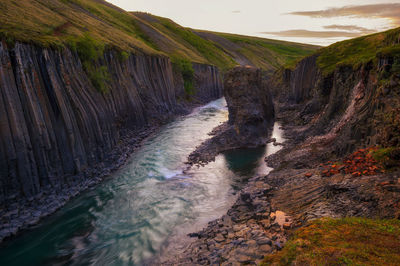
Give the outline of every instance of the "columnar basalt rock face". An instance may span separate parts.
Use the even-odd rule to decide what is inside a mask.
[[[194,80],[194,84],[196,88],[194,98],[203,102],[212,100],[221,97],[222,93],[223,83],[222,85],[222,80],[218,71],[218,69],[213,66],[209,65],[193,63],[193,68],[195,72]]]
[[[101,93],[94,88],[83,68],[78,55],[67,49],[60,51],[18,43],[11,49],[4,42],[0,42],[0,205],[5,207],[16,199],[33,197],[45,189],[62,186],[70,176],[76,175],[87,169],[108,159],[110,151],[115,147],[126,130],[134,130],[159,123],[188,110],[190,106],[182,100],[185,98],[182,77],[173,72],[171,62],[167,57],[140,55],[131,55],[127,60],[121,60],[114,51],[106,52],[100,63],[107,68],[110,78],[106,85],[109,92]],[[195,65],[196,91],[196,102],[205,102],[222,96],[222,86],[217,68],[211,66]]]
[[[250,67],[236,67],[225,75],[224,86],[224,95],[227,102],[229,113],[229,125],[232,125],[237,134],[244,142],[248,141],[252,141],[256,142],[267,135],[268,129],[272,124],[274,120],[274,106],[272,101],[272,97],[265,83],[262,81],[261,70]]]
[[[290,85],[292,89],[293,96],[293,100],[298,103],[310,97],[311,95],[311,91],[315,83],[317,77],[316,58],[318,58],[314,55],[304,58],[306,59],[301,60],[294,70],[290,76]]]
[[[303,126],[296,136],[297,141],[301,141],[310,136],[314,136],[314,146],[325,144],[325,150],[329,145],[330,151],[338,156],[344,155],[355,150],[359,146],[384,145],[384,135],[390,125],[385,117],[396,113],[398,106],[398,90],[400,82],[400,77],[399,73],[393,73],[386,81],[382,80],[385,73],[391,73],[394,63],[393,56],[378,57],[376,62],[370,62],[362,64],[355,70],[353,66],[345,65],[337,66],[335,70],[328,74],[319,69],[316,56],[311,56],[300,61],[295,69],[285,71],[283,77],[274,79],[274,97],[281,89],[289,93],[285,95],[286,100],[280,98],[279,108],[281,112],[280,116],[284,119],[289,119],[284,123]],[[292,115],[288,117],[287,113],[291,111]]]

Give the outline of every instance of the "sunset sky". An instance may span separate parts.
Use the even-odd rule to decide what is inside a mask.
[[[213,31],[226,32],[277,39],[321,45],[327,45],[334,42],[400,26],[400,0],[346,0],[304,0],[300,1],[288,0],[187,0],[107,0],[110,2],[128,11],[140,11],[147,12],[157,15],[170,18],[182,26]]]

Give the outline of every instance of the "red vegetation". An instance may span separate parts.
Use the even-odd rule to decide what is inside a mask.
[[[377,148],[372,147],[365,149],[361,149],[348,156],[341,162],[334,162],[328,161],[327,163],[319,165],[325,169],[321,171],[321,175],[328,177],[339,173],[346,174],[352,174],[355,178],[364,175],[373,175],[384,172],[384,167],[371,156],[371,152],[376,151]]]

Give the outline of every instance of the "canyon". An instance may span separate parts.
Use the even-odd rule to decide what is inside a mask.
[[[298,262],[308,264],[315,260],[301,255],[304,249],[311,250],[309,254],[320,251],[311,243],[295,244],[304,240],[295,238],[290,244],[290,249],[279,255],[265,256],[278,253],[291,237],[296,236],[296,229],[305,228],[314,220],[324,218],[363,217],[377,219],[400,219],[399,203],[400,195],[399,148],[395,144],[399,130],[397,119],[382,119],[382,112],[388,117],[398,117],[400,78],[396,64],[398,54],[383,55],[379,53],[375,59],[356,66],[346,65],[339,65],[327,74],[318,60],[325,55],[323,50],[302,60],[293,68],[280,69],[269,79],[268,88],[274,97],[277,122],[281,123],[285,139],[283,149],[265,158],[268,166],[273,167],[273,171],[267,175],[254,176],[241,191],[237,200],[224,216],[209,223],[206,228],[190,235],[193,239],[190,245],[176,257],[166,261],[166,265],[185,264],[207,265],[212,264],[231,265],[236,263],[254,265],[263,264],[284,265],[297,262],[296,255],[300,258]],[[195,154],[199,158],[210,156],[206,147],[211,143],[219,145],[215,150],[229,149],[229,145],[211,139],[202,144]],[[377,162],[371,155],[379,148],[367,149],[367,147],[390,147],[386,155]],[[327,251],[322,257],[317,257],[322,264],[328,258],[332,258],[332,262],[338,262],[337,256]],[[390,32],[397,37],[391,39],[392,45],[398,45],[400,37],[398,29]],[[371,160],[373,166],[380,170],[369,170],[371,166],[363,166],[363,159]],[[245,113],[258,108],[246,106],[251,110],[241,111]],[[352,168],[345,164],[361,164]],[[382,82],[384,74],[388,82]],[[374,255],[364,255],[375,259]],[[386,165],[384,170],[380,164]],[[391,251],[397,253],[398,248]],[[343,251],[338,247],[337,252]],[[387,262],[384,258],[381,263]],[[321,237],[320,233],[315,237]]]
[[[70,222],[68,211],[62,208],[80,194],[97,202],[84,210],[86,215],[95,214],[88,227],[82,229],[85,239],[98,231],[107,235],[108,223],[94,226],[96,220],[103,221],[106,202],[113,210],[121,208],[130,218],[120,213],[108,218],[129,232],[107,240],[134,239],[126,245],[137,250],[112,250],[114,258],[131,263],[155,263],[169,265],[203,265],[268,264],[285,251],[285,245],[292,245],[297,232],[322,218],[342,219],[351,216],[392,222],[397,226],[400,215],[400,29],[395,29],[322,47],[185,28],[168,19],[141,12],[127,12],[101,0],[35,1],[22,0],[19,6],[11,2],[2,6],[16,19],[2,21],[5,29],[0,32],[0,242],[9,243],[33,232],[51,218],[42,219],[59,210],[68,213],[61,217]],[[159,258],[168,235],[187,221],[203,226],[180,238],[183,246]],[[23,27],[16,27],[21,8],[44,11],[46,23],[38,23],[38,14],[20,22]],[[203,221],[195,221],[196,212],[185,213],[200,206],[211,209],[210,201],[219,202],[219,209],[208,216],[201,212]],[[159,228],[159,216],[165,209],[174,210],[183,221],[170,220],[168,226]],[[121,221],[131,221],[144,208],[143,217],[158,217],[151,221],[140,221],[137,231]],[[71,262],[77,249],[64,256],[57,254],[48,261]],[[283,138],[278,140],[271,137],[275,130],[283,131]],[[174,201],[177,197],[180,204],[161,206],[156,204]],[[249,157],[251,166],[236,166]],[[75,242],[76,237],[67,236],[63,243]],[[224,177],[220,184],[214,182],[221,172]],[[128,203],[115,203],[122,196]],[[127,181],[109,181],[128,176]],[[96,193],[114,195],[101,198]],[[159,166],[158,158],[168,159]],[[79,209],[79,204],[68,207],[74,210]],[[131,207],[131,193],[136,205]],[[173,163],[174,170],[164,167]],[[150,237],[160,235],[158,242]],[[228,116],[226,110],[222,97],[226,100]],[[209,183],[215,187],[201,187]]]
[[[1,239],[14,235],[19,231],[36,224],[44,217],[54,212],[79,193],[99,182],[122,165],[143,140],[163,124],[191,111],[195,107],[223,96],[222,72],[244,58],[248,64],[262,65],[265,70],[271,70],[286,60],[313,51],[316,47],[306,45],[273,41],[265,39],[226,35],[217,37],[225,44],[226,49],[205,38],[200,37],[196,31],[184,28],[170,20],[148,14],[127,12],[104,1],[40,1],[36,2],[24,1],[17,4],[10,2],[4,5],[5,12],[16,19],[3,21],[4,29],[1,33],[0,54],[1,61],[0,70],[1,109],[0,154],[1,181],[0,195]],[[239,52],[253,48],[268,54],[270,64],[259,60],[250,53],[247,57]],[[293,48],[287,54],[274,52],[274,46]],[[26,19],[17,19],[24,10],[32,10],[32,16]],[[37,21],[44,19],[53,26],[50,31]],[[106,28],[110,34],[105,35],[101,33]],[[218,36],[210,32],[207,36]]]
[[[4,229],[12,234],[27,221],[32,224],[43,216],[53,212],[60,207],[71,197],[87,187],[96,183],[105,175],[122,164],[131,149],[141,138],[141,130],[154,127],[180,114],[187,113],[192,106],[222,97],[222,86],[217,68],[207,65],[194,65],[196,93],[191,104],[184,101],[185,95],[182,77],[174,73],[170,60],[165,57],[131,56],[122,63],[113,52],[104,55],[104,63],[110,70],[109,93],[103,94],[97,91],[89,81],[77,55],[68,50],[60,52],[17,43],[11,52],[3,42],[0,46],[0,53],[2,60],[1,68],[2,110],[1,164],[2,187],[1,204],[11,212],[18,212],[18,205],[27,206],[27,210],[19,211],[20,221],[14,219],[11,213],[2,213],[3,224],[12,224],[17,227]]]

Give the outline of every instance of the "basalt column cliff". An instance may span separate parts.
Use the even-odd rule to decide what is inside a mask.
[[[101,93],[95,89],[84,70],[77,54],[67,49],[60,51],[19,43],[11,48],[1,41],[0,51],[0,205],[17,213],[16,202],[38,200],[34,208],[23,214],[35,222],[42,214],[44,205],[47,213],[53,211],[62,205],[68,198],[87,186],[92,178],[96,178],[101,174],[93,169],[105,169],[120,159],[121,152],[115,150],[124,135],[132,131],[155,125],[162,121],[189,110],[190,104],[184,100],[185,92],[181,75],[175,72],[169,59],[161,56],[131,55],[125,61],[118,58],[117,53],[110,51],[105,53],[101,61],[110,74],[106,93]],[[222,96],[222,86],[217,68],[213,66],[194,64],[195,94],[192,99],[202,103]],[[61,200],[44,200],[50,192],[64,195]]]

